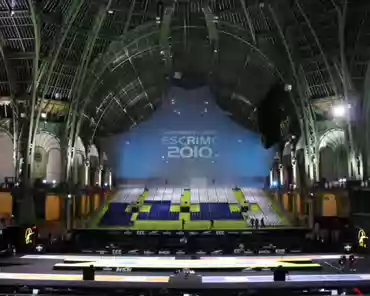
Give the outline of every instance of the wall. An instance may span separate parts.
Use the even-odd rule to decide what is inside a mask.
[[[33,173],[32,175],[34,179],[45,179],[46,177],[46,173],[48,161],[48,154],[46,150],[42,147],[35,147],[34,162]]]
[[[264,149],[260,142],[259,135],[240,126],[227,116],[216,104],[208,88],[202,88],[194,90],[186,90],[178,88],[172,88],[164,99],[163,104],[153,115],[150,119],[133,128],[130,132],[102,140],[102,147],[107,149],[108,159],[115,162],[109,162],[115,176],[128,182],[140,180],[167,180],[168,184],[185,186],[193,185],[200,186],[212,184],[213,180],[218,184],[233,185],[263,186],[264,178],[268,176],[273,159],[274,151]]]
[[[4,178],[7,177],[14,177],[15,171],[13,163],[13,145],[11,137],[6,133],[0,130],[0,150],[1,148],[0,157],[0,184],[4,182]]]

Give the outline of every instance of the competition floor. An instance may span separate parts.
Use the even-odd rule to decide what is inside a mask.
[[[337,264],[340,254],[326,255],[308,255],[260,256],[236,257],[231,256],[217,257],[202,257],[196,260],[171,257],[127,256],[128,257],[64,255],[25,255],[25,256],[0,259],[0,285],[37,283],[39,285],[45,285],[50,284],[62,286],[82,286],[87,284],[82,279],[82,267],[89,265],[101,266],[101,270],[96,272],[95,283],[89,282],[88,286],[101,284],[119,286],[167,286],[173,273],[168,269],[189,268],[196,269],[198,274],[202,276],[202,286],[207,287],[219,286],[232,288],[243,285],[253,285],[273,283],[273,276],[269,269],[286,263],[309,262],[320,267],[320,270],[302,269],[290,272],[285,284],[295,284],[306,285],[310,283],[343,283],[349,281],[359,283],[370,283],[370,260],[365,257],[358,257],[356,265],[357,272],[341,273]],[[141,272],[139,267],[152,268],[147,272]],[[232,268],[246,268],[242,271],[228,271]],[[202,267],[212,268],[216,271],[202,271]],[[255,266],[261,267],[257,272],[253,267]],[[132,272],[127,272],[125,268],[132,268]],[[72,264],[75,268],[69,268]]]

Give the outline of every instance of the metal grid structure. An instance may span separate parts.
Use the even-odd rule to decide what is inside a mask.
[[[211,87],[217,98],[219,105],[241,123],[255,129],[256,107],[273,84],[280,80],[287,84],[300,123],[307,173],[312,180],[318,180],[319,139],[326,130],[321,128],[328,120],[327,114],[330,106],[344,102],[362,110],[356,120],[348,119],[329,124],[327,129],[337,128],[343,130],[350,163],[350,174],[358,179],[367,176],[367,162],[369,103],[369,19],[370,3],[366,1],[328,0],[177,0],[0,0],[0,125],[14,135],[16,163],[23,155],[25,168],[32,167],[34,149],[32,145],[40,125],[46,119],[63,125],[61,139],[67,155],[67,181],[71,175],[75,144],[80,135],[86,143],[93,143],[96,136],[104,136],[129,129],[149,117],[161,103],[161,99],[176,71],[185,72],[190,71],[203,77]],[[291,162],[295,167],[296,157],[294,147],[291,151]],[[359,131],[366,131],[366,137],[358,137]],[[292,148],[298,140],[292,139]],[[362,169],[356,170],[360,161]]]

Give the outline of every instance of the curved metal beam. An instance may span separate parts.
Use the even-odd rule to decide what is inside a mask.
[[[297,87],[299,96],[299,102],[301,109],[303,117],[303,122],[301,122],[301,130],[304,134],[306,139],[306,143],[308,150],[309,155],[310,167],[312,170],[312,176],[309,177],[313,180],[318,180],[317,145],[316,133],[316,129],[314,119],[312,113],[312,109],[308,100],[302,88],[298,73],[292,55],[291,50],[284,34],[277,16],[273,8],[269,3],[268,7],[271,14],[274,22],[278,29],[279,33],[287,54],[291,68],[292,73]],[[293,99],[293,102],[298,114],[298,109]]]
[[[72,119],[71,126],[66,125],[66,132],[69,128],[68,140],[67,153],[66,181],[72,182],[73,171],[74,167],[73,165],[75,153],[74,152],[75,143],[77,142],[79,134],[75,130],[76,122],[83,119],[78,117],[79,111],[75,108],[79,105],[83,92],[83,88],[88,71],[88,66],[91,60],[91,58],[99,33],[107,15],[113,0],[109,0],[106,4],[101,6],[95,18],[92,28],[91,33],[85,45],[84,51],[81,59],[81,63],[77,75],[77,82],[76,86],[75,97],[72,95],[74,98],[73,102],[75,105],[71,107],[72,113]]]

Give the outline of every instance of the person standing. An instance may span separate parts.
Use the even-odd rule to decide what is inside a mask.
[[[265,225],[264,217],[262,217],[260,223],[260,225],[262,228],[266,226]]]
[[[349,269],[351,271],[356,271],[356,268],[355,270],[354,266],[356,259],[354,255],[352,254],[351,254],[348,259]]]
[[[346,266],[347,260],[346,256],[341,256],[338,263],[339,263],[340,271],[343,272],[344,272]]]
[[[210,220],[210,229],[213,229],[214,227],[214,220]]]

